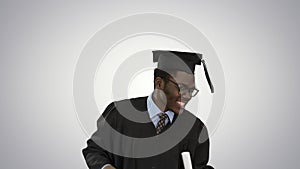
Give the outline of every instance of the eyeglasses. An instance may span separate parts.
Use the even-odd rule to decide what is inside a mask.
[[[193,97],[197,95],[199,91],[198,89],[194,88],[189,88],[185,85],[180,83],[177,83],[169,79],[165,79],[173,83],[178,89],[180,93],[187,93],[187,92]]]

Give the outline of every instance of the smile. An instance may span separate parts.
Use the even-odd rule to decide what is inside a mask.
[[[183,107],[187,104],[185,102],[177,101],[175,102],[180,105],[182,107]]]

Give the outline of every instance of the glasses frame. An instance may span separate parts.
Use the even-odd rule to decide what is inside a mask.
[[[166,80],[171,82],[176,86],[180,93],[184,92],[181,90],[184,90],[189,93],[192,97],[194,97],[198,94],[199,90],[196,88],[190,88],[186,87],[186,85],[179,83],[179,84],[175,82],[174,81],[169,79],[168,77]],[[193,92],[196,91],[195,93]]]

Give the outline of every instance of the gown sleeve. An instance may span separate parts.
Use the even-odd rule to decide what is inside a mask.
[[[90,139],[87,140],[87,147],[82,150],[82,152],[88,167],[90,168],[88,169],[100,169],[106,164],[113,164],[113,155],[109,152],[99,146],[92,138],[99,133],[100,133],[102,128],[100,127],[103,126],[99,123],[105,119],[108,123],[108,121],[112,122],[114,121],[114,117],[112,112],[114,108],[114,104],[112,103],[107,106],[107,107],[104,111],[101,117],[98,119],[97,124],[97,130]]]
[[[192,158],[193,165],[193,169],[215,169],[211,166],[207,165],[209,160],[209,147],[210,143],[209,142],[209,138],[207,129],[203,123],[201,121],[199,125],[200,126],[196,127],[201,129],[200,132],[197,132],[197,139],[194,138],[191,142]]]

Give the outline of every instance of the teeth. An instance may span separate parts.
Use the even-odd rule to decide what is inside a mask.
[[[182,107],[186,106],[185,105],[185,103],[178,101],[176,102]]]

